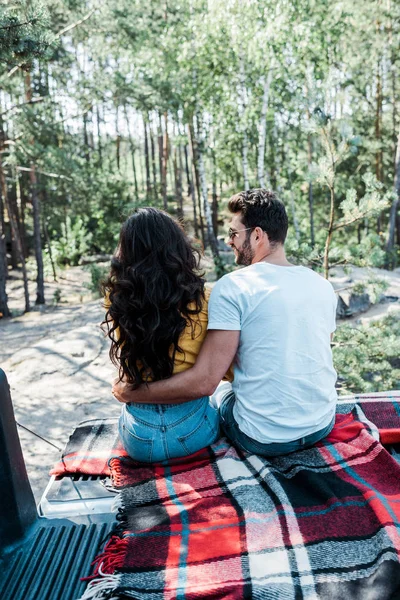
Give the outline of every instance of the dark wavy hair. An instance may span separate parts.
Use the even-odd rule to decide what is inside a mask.
[[[229,211],[233,213],[241,213],[241,220],[246,228],[252,228],[259,227],[266,232],[271,243],[284,244],[286,238],[288,227],[288,219],[285,207],[274,192],[261,188],[255,188],[240,192],[229,199],[228,206]]]
[[[110,275],[103,285],[107,311],[102,326],[111,341],[110,358],[119,369],[120,380],[123,376],[136,387],[149,380],[158,380],[170,377],[173,373],[175,354],[182,351],[179,345],[179,338],[188,323],[194,327],[192,317],[200,312],[204,299],[204,280],[198,271],[200,254],[192,245],[180,224],[165,212],[154,208],[139,208],[122,225],[118,247],[111,261]]]

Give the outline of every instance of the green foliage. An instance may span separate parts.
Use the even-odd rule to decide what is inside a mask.
[[[104,281],[109,273],[109,266],[99,265],[94,263],[89,265],[87,270],[89,270],[91,279],[89,283],[85,285],[95,297],[101,297],[101,286]]]
[[[381,184],[372,173],[368,172],[363,175],[362,179],[365,186],[365,193],[357,202],[357,191],[351,187],[346,193],[346,198],[341,202],[340,207],[343,214],[342,219],[336,224],[336,228],[347,226],[368,217],[379,215],[384,209],[388,207],[389,203],[388,199],[392,196],[392,190],[382,197],[381,193],[383,188],[382,182]]]
[[[69,215],[61,226],[61,236],[53,242],[52,247],[53,258],[58,265],[63,266],[74,266],[78,265],[80,258],[88,251],[92,239],[92,235],[87,229],[85,221],[82,217],[78,217],[73,221]]]
[[[62,294],[62,292],[60,288],[56,288],[56,289],[53,294],[53,304],[57,305],[58,304],[61,302]]]
[[[398,389],[400,385],[400,320],[399,315],[392,315],[385,318],[354,327],[348,324],[339,326],[335,334],[333,346],[333,352],[335,367],[338,373],[339,388],[341,393],[355,393],[379,391]]]
[[[379,302],[382,296],[389,286],[388,281],[372,273],[371,273],[368,278],[361,282],[357,282],[352,288],[352,293],[357,294],[361,294],[366,293],[369,295],[370,299],[373,304]]]
[[[35,1],[30,2],[18,0],[12,4],[0,6],[0,65],[8,62],[10,67],[21,62],[31,61],[35,58],[42,58],[51,55],[51,45],[54,44],[54,37],[48,29],[50,24],[48,12],[43,2]]]

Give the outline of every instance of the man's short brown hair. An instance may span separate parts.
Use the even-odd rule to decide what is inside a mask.
[[[252,228],[259,227],[267,233],[270,242],[283,244],[286,238],[288,227],[288,219],[285,207],[274,192],[261,188],[256,188],[240,192],[231,197],[228,203],[228,208],[231,213],[241,213],[241,220],[246,228]]]

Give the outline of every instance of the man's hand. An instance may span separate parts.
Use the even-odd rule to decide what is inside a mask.
[[[192,368],[175,375],[167,379],[142,385],[133,391],[130,385],[123,382],[114,385],[113,392],[118,401],[123,403],[178,404],[212,394],[227,371],[236,353],[239,341],[240,331],[210,330],[207,335],[195,364]]]
[[[130,403],[132,400],[132,385],[125,381],[121,381],[117,377],[113,382],[112,389],[112,393],[117,400],[122,403]]]

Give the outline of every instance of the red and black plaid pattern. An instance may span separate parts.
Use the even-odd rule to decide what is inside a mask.
[[[118,418],[109,418],[107,419],[97,419],[85,421],[78,426],[70,438],[60,460],[49,473],[53,475],[60,476],[69,475],[110,475],[109,460],[115,456],[127,456],[118,437]],[[400,392],[387,392],[371,395],[347,396],[340,399],[338,405],[338,412],[348,413],[357,405],[359,412],[363,413],[379,429],[380,439],[383,444],[400,443]]]
[[[393,391],[391,392],[385,392],[370,394],[363,394],[344,397],[339,398],[338,409],[347,412],[356,404],[363,412],[367,419],[373,423],[378,428],[381,443],[385,445],[400,443],[400,391]]]
[[[73,433],[68,442],[60,460],[53,468],[50,472],[50,475],[60,476],[71,475],[110,475],[109,461],[112,456],[128,456],[123,448],[118,435],[118,418],[109,418],[107,419],[93,419],[80,423]]]
[[[201,598],[235,600],[248,598],[274,600],[320,599],[333,600],[374,598],[380,600],[400,598],[400,467],[358,418],[357,411],[345,415],[338,415],[334,429],[328,437],[313,448],[270,460],[238,451],[223,439],[187,462],[167,465],[135,465],[127,459],[112,459],[110,465],[116,486],[120,489],[119,528],[97,561],[93,578],[83,599],[118,598],[192,600]]]

